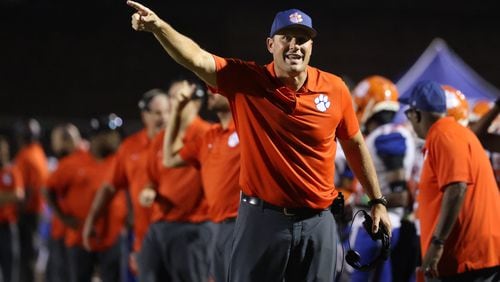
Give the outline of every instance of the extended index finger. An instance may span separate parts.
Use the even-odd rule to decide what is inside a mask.
[[[131,1],[130,0],[126,2],[129,6],[137,10],[140,14],[144,16],[148,14],[151,11],[148,8],[141,4],[137,2]]]
[[[378,214],[374,214],[373,217],[372,227],[372,231],[373,233],[377,233],[379,228],[380,220],[380,216]]]

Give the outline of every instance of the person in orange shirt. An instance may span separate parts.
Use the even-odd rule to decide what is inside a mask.
[[[483,146],[490,154],[490,158],[494,171],[497,184],[500,188],[500,112],[500,98],[497,98],[494,104],[486,101],[477,101],[471,114],[471,122],[469,126],[473,132],[477,135]]]
[[[229,255],[234,227],[239,203],[240,190],[239,186],[240,158],[239,140],[230,111],[228,99],[221,95],[208,91],[208,109],[216,112],[220,122],[213,125],[207,133],[192,142],[183,144],[182,148],[174,148],[174,144],[179,144],[180,135],[178,130],[180,126],[179,113],[183,110],[183,106],[189,101],[192,92],[186,82],[185,87],[172,96],[172,108],[170,114],[169,123],[165,132],[164,159],[166,167],[177,167],[191,165],[200,169],[203,185],[209,208],[209,213],[212,217],[212,221],[217,224],[217,234],[213,258],[213,268],[215,281],[227,281],[226,275],[229,264]]]
[[[49,258],[47,263],[46,278],[47,281],[56,282],[65,282],[69,280],[69,274],[66,265],[67,260],[66,249],[64,242],[65,233],[66,229],[64,223],[53,212],[51,220],[51,226],[50,237],[48,245],[49,251]],[[86,145],[82,138],[78,129],[74,124],[68,123],[64,123],[55,126],[51,132],[51,144],[52,150],[56,157],[60,160],[64,158],[76,150],[80,149],[84,149]],[[45,197],[47,197],[47,190],[43,189]],[[57,170],[57,166],[54,170]]]
[[[24,193],[21,173],[18,168],[10,163],[10,147],[8,141],[4,136],[0,136],[0,268],[2,281],[18,281],[19,277],[19,250],[19,242],[17,222],[18,214],[15,205],[24,199]]]
[[[498,117],[500,113],[500,98],[498,98],[493,105],[481,118],[474,121],[474,124],[471,125],[471,128],[479,138],[485,148],[489,151],[493,152],[500,153],[500,132],[499,121]],[[490,126],[496,122],[495,132],[489,132]]]
[[[208,212],[208,205],[206,201],[199,171],[193,167],[173,168],[166,168],[163,164],[163,158],[164,130],[156,136],[151,145],[148,166],[148,174],[152,184],[142,190],[140,196],[140,203],[145,206],[152,206],[152,222],[143,241],[143,245],[139,257],[139,280],[144,282],[167,281],[207,281],[209,274],[210,255],[214,236],[213,226],[208,222],[211,218]],[[183,142],[191,142],[203,136],[211,125],[200,118],[198,114],[204,94],[199,94],[202,89],[192,81],[182,79],[173,81],[168,90],[169,96],[175,93],[187,83],[195,89],[192,94],[196,97],[187,104],[181,114],[184,126],[180,128]]]
[[[442,281],[500,281],[500,229],[497,224],[500,211],[500,199],[492,169],[483,147],[474,133],[469,129],[461,125],[452,117],[446,117],[446,95],[440,85],[432,81],[422,81],[415,86],[409,97],[400,98],[400,102],[410,106],[405,112],[417,135],[425,140],[425,145],[423,150],[424,160],[419,186],[418,209],[421,228],[422,269],[428,278],[438,278]]]
[[[370,205],[373,218],[372,232],[378,232],[380,221],[390,236],[390,222],[371,159],[358,125],[348,88],[340,77],[309,66],[315,33],[310,16],[299,10],[293,9],[277,13],[266,42],[268,51],[273,55],[273,61],[263,67],[253,62],[218,57],[202,49],[194,41],[178,32],[149,9],[136,2],[128,1],[129,5],[137,11],[132,16],[132,27],[136,30],[151,32],[175,61],[193,72],[217,92],[228,98],[235,123],[240,139],[241,157],[240,185],[242,194],[235,230],[228,281],[279,281],[292,279],[302,281],[333,280],[335,275],[336,241],[336,226],[330,208],[338,193],[333,184],[336,137],[340,141],[357,179],[361,182],[371,200]]]
[[[104,183],[111,181],[115,165],[116,158],[115,153],[120,143],[120,135],[118,131],[123,122],[118,116],[112,114],[92,119],[90,124],[92,128],[89,151],[78,150],[61,160],[57,170],[51,176],[47,185],[49,192],[48,202],[56,213],[66,225],[65,244],[68,249],[68,263],[70,275],[70,281],[77,282],[86,282],[91,281],[95,266],[99,266],[99,275],[104,282],[120,281],[121,259],[121,235],[126,218],[126,202],[125,193],[121,193],[114,198],[110,208],[96,224],[94,229],[95,233],[91,241],[91,251],[85,250],[83,245],[82,230],[84,221],[90,209],[94,196]],[[62,202],[57,200],[56,195],[63,198]]]
[[[42,207],[41,188],[44,186],[49,174],[47,157],[42,146],[39,142],[42,130],[39,122],[35,119],[22,119],[14,124],[14,130],[19,148],[16,156],[14,162],[21,172],[23,180],[26,195],[25,200],[20,204],[19,227],[21,263],[21,272],[20,281],[25,282],[32,282],[34,279],[34,267],[37,251],[34,245],[38,225],[39,217]]]
[[[122,143],[117,153],[117,161],[112,182],[105,184],[96,195],[93,201],[91,209],[86,218],[82,234],[84,245],[89,251],[93,226],[103,211],[108,209],[112,198],[122,189],[128,189],[131,200],[133,212],[133,223],[134,239],[132,253],[130,256],[130,264],[134,273],[138,273],[136,257],[141,248],[142,242],[150,223],[151,211],[150,207],[143,207],[139,202],[139,193],[149,181],[147,170],[146,171],[149,149],[151,142],[158,132],[164,128],[167,120],[168,100],[167,94],[163,91],[159,89],[151,89],[143,94],[138,104],[144,128],[132,135],[126,138]]]

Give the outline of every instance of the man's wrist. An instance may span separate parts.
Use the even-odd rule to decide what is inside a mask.
[[[161,34],[162,32],[165,28],[167,24],[166,23],[166,22],[159,18],[157,18],[154,24],[154,28],[152,29],[152,33],[157,34]]]
[[[442,239],[437,236],[433,235],[431,239],[431,244],[439,246],[443,246],[445,243],[445,239]]]
[[[381,196],[381,197],[373,199],[371,199],[368,203],[369,207],[371,208],[375,206],[376,205],[381,205],[385,207],[387,207],[387,198],[386,200],[385,196]]]

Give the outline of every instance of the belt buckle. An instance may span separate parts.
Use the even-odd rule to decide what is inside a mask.
[[[287,216],[294,216],[297,214],[289,212],[289,209],[287,208],[283,208],[283,214]]]

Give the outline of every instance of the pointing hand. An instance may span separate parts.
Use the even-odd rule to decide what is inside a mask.
[[[160,24],[161,20],[153,11],[141,4],[133,1],[127,1],[127,5],[135,9],[136,11],[132,16],[132,21],[131,21],[133,29],[139,31],[145,31],[152,32],[158,28]]]

